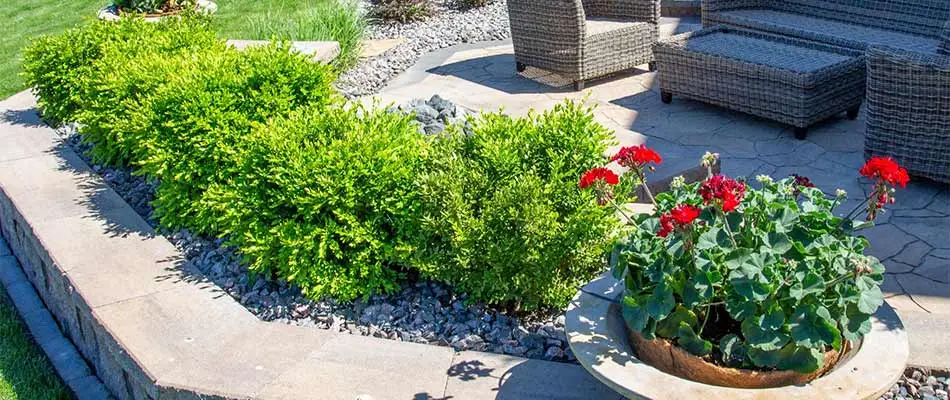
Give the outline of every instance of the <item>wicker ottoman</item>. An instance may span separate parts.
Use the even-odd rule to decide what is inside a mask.
[[[660,42],[654,46],[661,98],[664,103],[671,103],[673,95],[681,96],[795,126],[795,138],[804,139],[810,125],[847,110],[848,118],[855,119],[865,94],[865,59],[862,52],[814,42],[717,26],[675,36]]]

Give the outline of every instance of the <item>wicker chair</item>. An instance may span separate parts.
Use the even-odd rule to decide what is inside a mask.
[[[927,54],[886,47],[872,46],[867,52],[868,75],[867,80],[867,129],[865,137],[865,156],[889,156],[894,158],[913,175],[932,179],[939,182],[950,183],[950,55],[944,51],[950,51],[948,39],[941,48],[943,55]]]
[[[529,65],[568,76],[574,81],[576,90],[583,90],[585,80],[648,64],[654,70],[652,46],[659,38],[660,0],[508,0],[509,18],[517,68],[520,73]]]

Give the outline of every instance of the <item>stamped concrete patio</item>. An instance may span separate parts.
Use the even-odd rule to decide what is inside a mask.
[[[516,73],[512,47],[508,40],[446,49],[425,56],[412,68],[396,79],[377,96],[385,103],[400,103],[437,94],[474,110],[503,110],[511,114],[523,114],[531,110],[545,110],[566,99],[583,100],[595,107],[596,120],[615,131],[619,146],[644,143],[660,152],[665,160],[657,174],[669,173],[695,166],[706,150],[721,153],[725,175],[753,177],[759,174],[769,174],[777,178],[794,173],[808,177],[817,185],[832,194],[837,187],[846,190],[852,198],[839,209],[843,215],[860,203],[871,185],[857,174],[863,162],[864,114],[854,122],[843,116],[812,127],[807,140],[795,140],[790,127],[731,111],[677,98],[669,105],[661,103],[654,74],[642,69],[591,82],[587,91],[574,92],[564,77],[529,67],[523,74]],[[918,179],[896,194],[897,202],[878,221],[877,226],[864,232],[871,243],[870,253],[883,260],[888,269],[884,287],[889,302],[905,321],[911,339],[911,364],[950,368],[950,347],[936,344],[946,343],[945,333],[950,329],[950,186]],[[696,24],[666,19],[662,31],[664,35],[698,28]]]

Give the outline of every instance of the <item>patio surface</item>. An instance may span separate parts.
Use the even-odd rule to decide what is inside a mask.
[[[832,194],[837,187],[846,190],[852,198],[838,209],[844,215],[862,201],[871,184],[857,173],[863,162],[864,109],[856,122],[846,119],[844,115],[812,127],[806,141],[795,140],[790,127],[743,114],[678,98],[668,105],[661,103],[654,74],[646,71],[646,67],[588,83],[588,90],[574,93],[568,80],[555,74],[529,67],[523,74],[517,74],[510,40],[447,48],[425,56],[413,67],[390,83],[377,97],[385,103],[402,103],[414,98],[428,98],[434,93],[474,110],[503,110],[510,114],[523,114],[532,109],[545,110],[566,99],[583,100],[596,107],[595,114],[598,121],[615,132],[620,145],[645,144],[657,150],[665,159],[658,174],[669,173],[697,165],[702,154],[708,151],[721,153],[724,175],[753,177],[759,174],[769,174],[778,179],[794,173],[809,177],[817,186]],[[899,312],[907,327],[911,342],[911,364],[950,368],[950,346],[946,346],[945,332],[950,331],[950,186],[918,179],[896,193],[897,202],[877,220],[877,226],[863,232],[871,242],[869,253],[882,259],[888,270],[883,288],[890,304]],[[697,29],[696,20],[664,19],[663,35]]]

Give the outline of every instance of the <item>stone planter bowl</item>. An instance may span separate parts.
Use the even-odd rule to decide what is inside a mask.
[[[121,18],[120,12],[118,8],[114,3],[99,10],[97,14],[97,19],[105,21],[115,21]],[[208,0],[197,0],[196,5],[196,11],[203,14],[214,14],[217,10],[217,5],[214,1]],[[167,16],[176,15],[181,12],[170,12],[172,13],[156,14],[150,14],[145,16],[144,19],[149,22],[156,22]]]
[[[620,305],[615,302],[622,293],[623,285],[609,274],[605,274],[584,287],[572,301],[566,313],[566,330],[570,346],[578,360],[593,376],[626,398],[635,399],[703,399],[744,400],[787,399],[791,400],[840,399],[876,400],[901,377],[909,356],[908,338],[900,319],[891,307],[885,303],[872,318],[872,331],[864,337],[861,345],[845,357],[828,373],[806,384],[760,389],[751,389],[716,386],[685,379],[663,372],[638,359],[632,349],[621,314]]]

